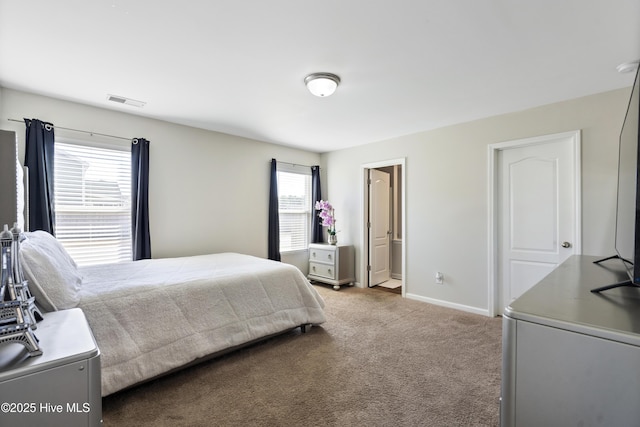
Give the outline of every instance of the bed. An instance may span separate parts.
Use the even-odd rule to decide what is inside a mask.
[[[21,244],[20,257],[25,276],[38,305],[44,312],[78,307],[83,310],[92,329],[101,353],[102,395],[105,396],[216,354],[299,327],[321,324],[325,321],[324,301],[300,271],[294,266],[242,254],[226,253],[176,258],[135,261],[118,264],[78,267],[55,238],[44,231],[27,232]]]

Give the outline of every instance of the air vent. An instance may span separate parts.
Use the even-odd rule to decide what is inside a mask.
[[[106,96],[109,101],[110,101],[118,103],[137,107],[141,108],[142,107],[146,104],[146,102],[135,100],[128,98],[116,95],[112,95],[110,94]]]

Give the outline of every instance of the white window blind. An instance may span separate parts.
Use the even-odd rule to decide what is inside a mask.
[[[100,147],[73,142],[56,140],[55,146],[54,189],[54,197],[56,221],[56,236],[78,265],[90,265],[121,262],[132,260],[131,235],[131,156],[129,147]]]
[[[283,252],[308,249],[311,222],[311,175],[310,168],[289,167],[278,165],[278,190],[280,241],[280,251]]]

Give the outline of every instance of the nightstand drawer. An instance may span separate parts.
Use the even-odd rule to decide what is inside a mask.
[[[330,265],[313,262],[309,262],[309,274],[311,275],[323,277],[331,279],[335,279],[335,269],[333,265]]]
[[[309,256],[311,261],[315,261],[334,264],[335,260],[335,251],[328,249],[323,249],[311,248]]]

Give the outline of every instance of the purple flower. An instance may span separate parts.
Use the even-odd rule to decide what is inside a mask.
[[[334,210],[332,206],[328,201],[320,200],[315,203],[315,209],[320,211],[318,215],[322,222],[322,226],[329,227],[328,232],[330,234],[335,234],[335,223]]]
[[[321,210],[328,211],[333,209],[332,205],[327,201],[326,201],[321,200],[316,202],[315,207],[316,210]]]

